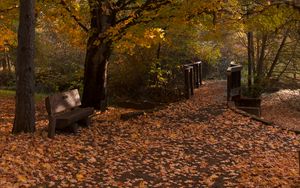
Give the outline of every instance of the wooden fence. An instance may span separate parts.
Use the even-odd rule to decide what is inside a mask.
[[[241,76],[242,66],[240,65],[235,64],[231,64],[229,68],[227,70],[227,101],[234,101],[235,106],[239,109],[251,114],[258,116],[261,116],[261,99],[259,98],[251,98],[243,96],[242,97],[241,90]]]
[[[189,64],[184,65],[185,86],[185,95],[187,99],[194,95],[194,90],[195,88],[199,88],[202,84],[202,62],[200,61],[198,62],[196,62]]]

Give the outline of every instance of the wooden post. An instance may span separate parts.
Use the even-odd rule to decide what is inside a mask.
[[[187,99],[189,99],[191,95],[190,84],[191,80],[190,82],[190,75],[191,67],[187,66],[184,66],[184,70],[185,82],[185,95]]]
[[[232,99],[232,97],[239,98],[239,97],[241,94],[241,74],[242,66],[240,65],[235,64],[231,64],[229,68],[227,70],[227,101],[233,100]]]
[[[195,84],[194,77],[194,73],[193,68],[194,67],[190,66],[189,77],[190,75],[190,89],[191,95],[194,95],[194,82]]]
[[[193,65],[194,72],[195,84],[195,88],[199,88],[200,84],[200,62],[195,62]]]
[[[202,63],[200,60],[199,65],[199,83],[201,87],[202,84]]]

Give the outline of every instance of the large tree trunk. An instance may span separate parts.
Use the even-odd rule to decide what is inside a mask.
[[[16,69],[16,106],[14,123],[12,133],[27,132],[35,132],[35,113],[34,90],[34,54],[35,32],[35,16],[34,12],[35,4],[35,0],[20,0],[20,14],[18,36],[17,60]]]
[[[84,87],[82,101],[83,106],[88,107],[93,107],[99,110],[105,110],[107,105],[107,71],[108,61],[111,54],[112,48],[112,42],[106,34],[107,30],[115,23],[116,15],[109,8],[109,4],[107,4],[107,1],[103,2],[103,6],[99,6],[92,1],[94,0],[90,0],[91,20],[91,28],[90,30],[94,32],[89,38],[87,46],[87,50],[85,62],[84,83]]]
[[[111,54],[111,43],[104,42],[99,46],[95,46],[88,48],[86,56],[85,64],[84,81],[84,86],[82,102],[83,106],[88,107],[93,107],[99,110],[105,110],[107,103],[107,72],[108,60]],[[91,37],[88,42],[92,44],[96,40]]]

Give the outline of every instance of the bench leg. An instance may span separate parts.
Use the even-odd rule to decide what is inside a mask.
[[[78,122],[79,124],[84,126],[89,127],[90,125],[90,117],[88,117],[79,121]]]
[[[49,119],[48,132],[48,136],[49,138],[53,138],[55,134],[56,120],[54,117],[50,117]]]
[[[72,132],[75,134],[77,133],[78,129],[78,125],[79,124],[75,123],[71,125]]]

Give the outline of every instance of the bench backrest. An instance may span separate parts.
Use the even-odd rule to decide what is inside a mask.
[[[50,115],[61,112],[66,111],[79,106],[81,105],[80,97],[79,93],[77,89],[73,89],[75,90],[72,90],[60,93],[52,94],[54,95],[49,96],[45,99],[46,109],[49,115]]]

